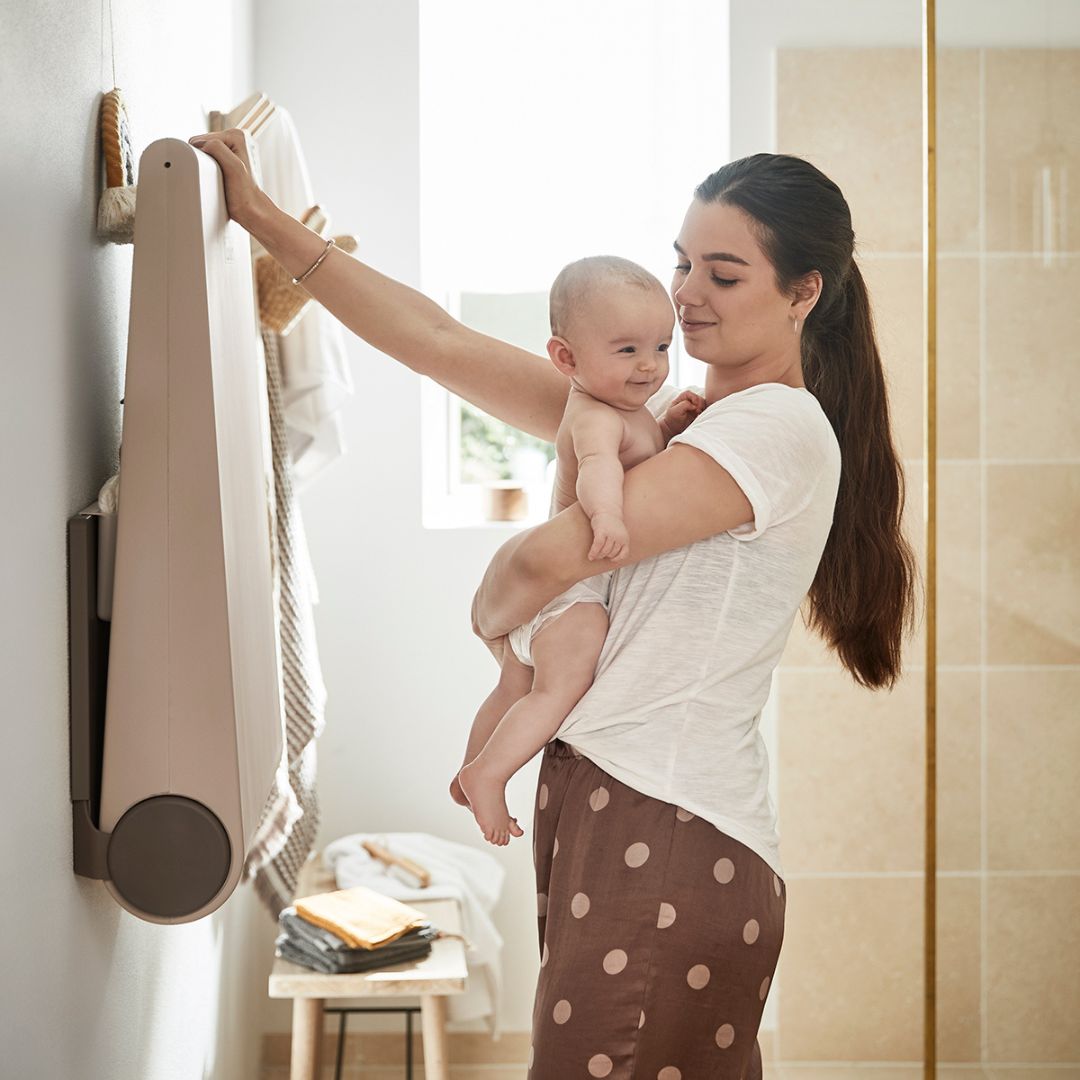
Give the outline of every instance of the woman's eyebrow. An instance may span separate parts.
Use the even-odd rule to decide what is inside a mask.
[[[750,266],[750,263],[738,256],[730,253],[718,252],[703,255],[702,261],[720,261],[729,262],[745,266]],[[672,244],[677,252],[685,257],[686,253],[676,241]]]

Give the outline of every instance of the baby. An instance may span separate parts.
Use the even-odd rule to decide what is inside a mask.
[[[556,277],[550,292],[551,335],[547,351],[556,368],[570,378],[571,388],[556,440],[556,474],[551,509],[552,516],[578,501],[590,520],[593,537],[588,559],[619,559],[628,553],[628,535],[623,516],[623,472],[664,449],[705,407],[704,399],[688,391],[678,396],[658,422],[645,405],[667,378],[674,319],[672,304],[660,280],[636,263],[613,256],[594,256],[571,263]],[[499,681],[474,718],[463,765],[449,788],[454,801],[470,807],[487,841],[502,846],[523,833],[505,803],[505,786],[510,777],[544,747],[591,684],[608,628],[607,596],[612,570],[582,581],[547,605],[531,622],[510,632],[504,648]]]

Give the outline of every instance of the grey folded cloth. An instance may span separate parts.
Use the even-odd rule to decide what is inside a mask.
[[[351,947],[332,931],[309,922],[297,914],[295,907],[291,905],[280,912],[278,919],[282,932],[275,941],[277,956],[328,974],[352,973],[383,968],[426,956],[432,951],[432,942],[438,935],[438,929],[430,924],[416,928],[387,944],[373,949]]]

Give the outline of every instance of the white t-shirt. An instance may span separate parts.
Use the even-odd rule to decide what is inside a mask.
[[[555,734],[628,787],[699,815],[758,854],[783,878],[775,809],[768,790],[769,761],[758,724],[772,678],[799,608],[813,581],[831,526],[840,473],[840,449],[828,418],[809,390],[765,382],[715,401],[671,444],[686,443],[708,454],[733,476],[754,508],[754,522],[616,570],[612,580],[608,631],[592,685]],[[659,416],[680,390],[665,385],[647,404]]]

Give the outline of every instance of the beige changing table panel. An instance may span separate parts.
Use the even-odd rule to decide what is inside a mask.
[[[425,958],[374,971],[332,975],[315,971],[276,957],[269,980],[269,997],[294,999],[290,1080],[317,1080],[324,1019],[323,1006],[326,999],[390,996],[420,996],[425,1080],[449,1080],[446,1050],[446,995],[464,992],[467,976],[464,943],[458,938],[435,939],[431,953]],[[461,933],[460,906],[455,899],[403,901],[424,912],[435,926],[450,933]],[[300,898],[338,888],[333,875],[323,867],[321,853],[309,859],[300,874],[296,896]]]

